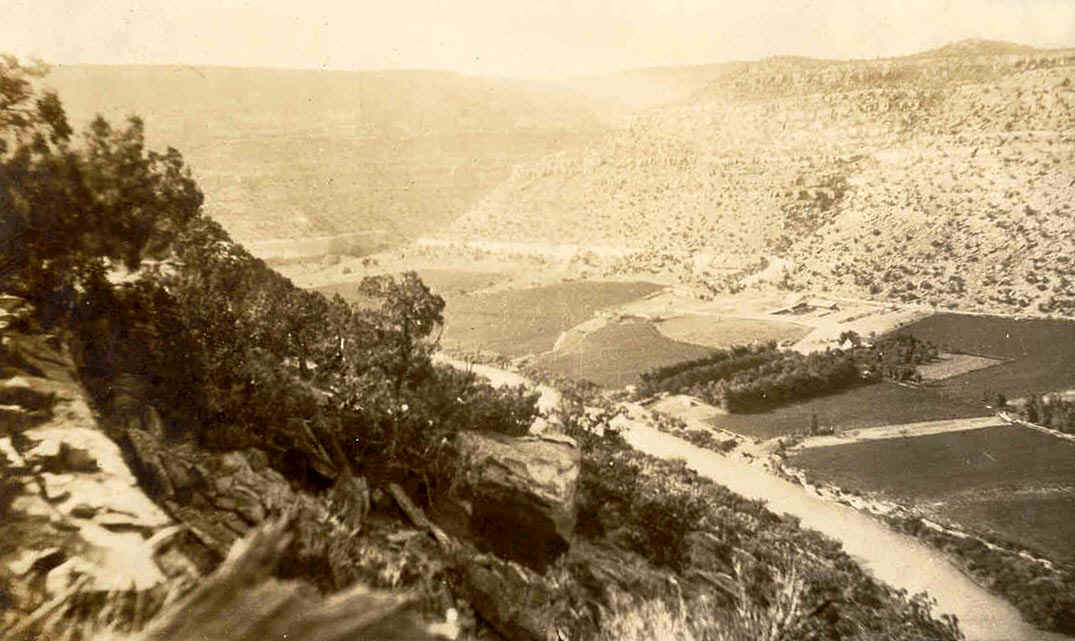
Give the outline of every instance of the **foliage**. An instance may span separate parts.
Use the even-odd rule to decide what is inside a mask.
[[[172,148],[162,153],[145,150],[143,121],[132,116],[124,129],[115,129],[99,116],[84,134],[82,145],[76,145],[59,98],[50,91],[37,95],[33,83],[47,72],[42,66],[23,67],[13,56],[0,59],[0,289],[26,297],[38,305],[47,321],[63,317],[76,307],[85,288],[102,282],[109,267],[117,264],[136,271],[144,258],[159,256],[182,226],[197,214],[203,199],[179,153]]]
[[[643,375],[643,391],[650,394],[662,392],[690,393],[732,412],[761,411],[792,402],[835,392],[883,378],[900,381],[920,379],[916,366],[936,359],[937,349],[932,344],[904,334],[884,338],[865,346],[854,332],[846,332],[840,337],[852,345],[847,350],[833,350],[805,355],[791,351],[779,351],[773,343],[751,347],[739,346],[719,351],[708,357],[652,370]]]
[[[774,343],[754,346],[737,345],[726,349],[717,350],[712,354],[703,358],[690,360],[650,370],[641,375],[644,388],[652,393],[682,389],[701,381],[709,381],[718,379],[740,370],[749,368],[779,356]]]
[[[1049,567],[1016,549],[995,542],[990,546],[977,537],[958,536],[947,531],[927,526],[919,518],[902,518],[894,516],[887,519],[894,528],[912,535],[946,552],[970,575],[983,582],[1010,601],[1029,622],[1044,629],[1070,634],[1075,633],[1075,568],[1069,564]]]
[[[1058,395],[1052,395],[1032,394],[1021,403],[1009,405],[1008,401],[998,394],[996,401],[998,409],[1010,408],[1014,406],[1019,417],[1027,422],[1070,434],[1075,434],[1075,402]],[[1004,404],[1000,403],[1003,398]]]
[[[673,569],[682,578],[685,594],[697,570],[719,571],[719,567],[700,567],[694,557],[699,535],[714,542],[713,553],[731,574],[739,592],[734,606],[692,609],[702,603],[688,600],[689,616],[677,620],[682,604],[655,605],[651,615],[667,610],[673,621],[640,621],[629,605],[619,610],[611,625],[664,630],[663,623],[684,638],[711,639],[763,638],[780,630],[783,639],[962,639],[953,621],[933,615],[931,602],[923,596],[908,597],[871,579],[832,541],[799,526],[796,520],[771,513],[762,502],[747,499],[698,475],[681,462],[663,461],[631,449],[611,424],[618,412],[609,405],[585,408],[576,394],[568,393],[560,416],[566,432],[578,441],[583,450],[579,495],[579,535],[592,540],[611,540],[646,558],[651,563]],[[711,585],[702,591],[713,595]]]

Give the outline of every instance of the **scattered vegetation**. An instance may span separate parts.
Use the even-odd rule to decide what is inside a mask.
[[[663,614],[643,623],[632,606],[620,607],[612,625],[639,626],[643,629],[669,629],[701,639],[782,638],[790,639],[899,638],[908,633],[936,639],[962,639],[954,621],[946,617],[934,618],[929,600],[920,595],[905,601],[906,596],[870,580],[835,544],[814,532],[800,529],[794,519],[772,513],[760,502],[746,499],[690,471],[683,463],[665,462],[631,449],[608,423],[617,411],[606,401],[602,403],[592,387],[582,386],[566,390],[562,415],[566,431],[580,443],[584,453],[580,489],[579,533],[589,538],[612,539],[660,566],[675,568],[685,577],[694,577],[680,595],[686,602],[665,599],[662,604],[634,604]],[[709,577],[706,591],[716,602],[716,608],[691,600],[690,584],[704,575]],[[700,549],[709,549],[708,571],[697,564]],[[727,578],[731,594],[717,587]],[[596,411],[581,409],[597,401]],[[679,618],[687,610],[693,615]],[[750,636],[764,630],[762,637]]]
[[[665,274],[705,292],[736,292],[749,287],[774,287],[792,291],[825,291],[859,297],[983,310],[1071,316],[1075,311],[1075,269],[1065,243],[1071,234],[1070,167],[1075,154],[1075,93],[1072,74],[1075,56],[1071,50],[1025,50],[972,44],[966,48],[879,60],[829,61],[785,57],[722,66],[708,85],[680,104],[656,110],[593,144],[525,164],[453,224],[456,235],[497,240],[593,244],[624,249],[628,255],[605,266],[612,274]]]

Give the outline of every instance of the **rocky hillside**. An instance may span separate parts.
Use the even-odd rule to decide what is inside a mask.
[[[1075,73],[1075,50],[1041,51],[1004,43],[968,41],[910,57],[868,61],[829,61],[784,57],[723,67],[715,80],[685,103],[639,113],[629,128],[585,149],[556,154],[521,167],[453,225],[456,236],[609,245],[636,250],[635,258],[619,268],[633,271],[660,269],[718,289],[735,270],[755,267],[763,257],[784,266],[780,285],[873,297],[1011,310],[1075,314],[1075,290],[1064,244],[1075,230],[1070,205],[1075,189]]]

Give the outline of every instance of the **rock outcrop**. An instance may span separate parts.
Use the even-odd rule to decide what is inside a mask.
[[[7,638],[54,638],[96,628],[114,624],[121,630],[134,629],[167,601],[188,590],[213,566],[212,556],[195,534],[152,502],[140,488],[118,445],[100,430],[84,394],[71,375],[73,368],[68,358],[42,338],[7,332],[4,336],[3,363],[7,377],[0,382],[0,394],[6,407],[0,427],[0,486],[0,627]]]
[[[151,406],[128,414],[140,418],[109,425],[113,434],[104,432],[79,383],[70,354],[60,348],[60,341],[10,330],[2,331],[0,397],[0,639],[98,638],[100,629],[133,635],[156,613],[196,587],[225,559],[235,543],[272,518],[286,519],[300,538],[313,528],[321,539],[353,535],[361,529],[370,509],[369,488],[363,478],[343,474],[325,498],[296,491],[280,473],[269,467],[266,453],[256,449],[223,453],[204,452],[191,443],[168,442]],[[282,595],[298,605],[313,603],[294,588],[274,586],[259,588]]]
[[[570,547],[576,521],[576,495],[581,456],[575,442],[568,437],[552,433],[515,437],[487,433],[463,432],[456,436],[455,449],[463,463],[455,494],[468,511],[470,532],[481,546],[504,558],[514,560],[541,571]]]

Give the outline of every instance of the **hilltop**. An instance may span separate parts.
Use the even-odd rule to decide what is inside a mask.
[[[784,288],[969,308],[1075,314],[1074,274],[1065,247],[1075,229],[1070,202],[1075,189],[1075,63],[1075,50],[1045,50],[988,41],[965,41],[913,56],[873,60],[834,61],[784,57],[719,67],[712,80],[684,100],[638,113],[628,126],[592,144],[523,164],[453,225],[451,233],[458,238],[613,246],[634,254],[610,271],[637,273],[662,272],[716,291],[765,280]],[[732,282],[768,263],[766,278]]]

